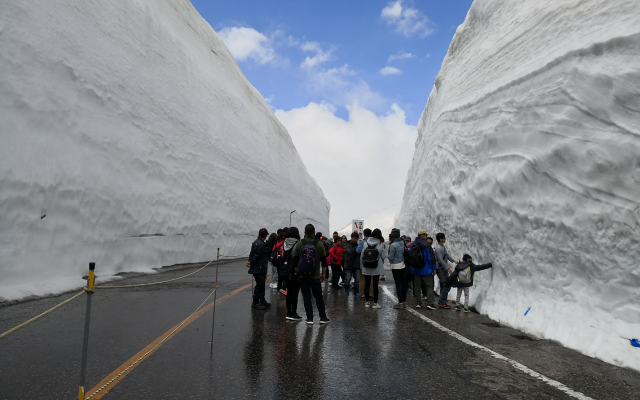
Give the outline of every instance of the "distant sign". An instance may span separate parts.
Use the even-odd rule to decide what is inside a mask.
[[[352,231],[357,232],[359,236],[359,240],[362,240],[363,238],[363,232],[364,220],[353,220],[352,223]]]

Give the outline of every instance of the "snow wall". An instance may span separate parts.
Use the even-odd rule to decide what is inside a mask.
[[[455,34],[418,125],[419,134],[397,225],[407,233],[414,234],[420,228],[447,234],[449,251],[457,259],[467,252],[478,262],[494,262],[494,269],[478,273],[470,299],[479,311],[498,321],[615,364],[640,370],[640,351],[623,338],[640,338],[640,8],[637,1],[583,0],[544,1],[476,0]],[[455,299],[455,288],[449,298]]]
[[[286,129],[280,124],[258,91],[252,87],[217,34],[187,0],[56,0],[6,1],[0,8],[0,270],[0,301],[57,293],[82,286],[90,262],[95,262],[98,277],[125,271],[146,271],[171,264],[208,261],[215,257],[218,246],[224,255],[237,255],[246,252],[262,226],[271,231],[289,224],[289,213],[294,209],[293,223],[300,227],[312,222],[321,230],[328,229],[329,205],[318,185],[306,170]]]

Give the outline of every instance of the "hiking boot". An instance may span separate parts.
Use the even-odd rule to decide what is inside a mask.
[[[325,318],[321,318],[319,322],[321,324],[329,324],[330,322],[330,321],[326,316]]]
[[[469,313],[470,311],[471,310],[467,307],[465,307],[464,310],[465,313]]]
[[[456,305],[455,310],[456,311],[461,311],[462,309],[462,307],[460,305]]]
[[[417,305],[416,303],[416,308],[419,308],[417,309],[422,308],[421,304],[419,302]]]
[[[252,304],[251,308],[254,309],[264,310],[266,308],[263,304],[259,303],[254,303],[256,304]]]
[[[381,281],[385,281],[386,279],[384,275],[381,275],[379,280]]]
[[[425,307],[430,310],[434,310],[437,308],[434,305],[430,304],[429,304]]]
[[[287,292],[283,289],[281,289],[280,288],[279,293],[285,296],[287,296]]]
[[[307,319],[306,322],[307,325],[313,325],[313,319]]]
[[[370,307],[370,302],[368,301],[365,302],[365,307],[368,308]]]
[[[347,289],[345,289],[345,295],[349,295],[349,290]]]
[[[451,310],[452,308],[449,304],[445,303],[444,304],[442,303],[438,303],[438,305],[439,307],[444,309]]]
[[[266,308],[268,308],[272,305],[269,303],[268,303],[264,297],[264,296],[260,298],[259,303],[261,305]]]
[[[393,307],[395,309],[402,309],[404,308],[403,303],[396,303],[398,304],[394,304]]]
[[[289,317],[289,320],[294,321],[301,321],[302,319],[302,317],[296,313]]]
[[[381,307],[379,304],[375,303],[374,303],[372,307],[372,308],[376,309],[380,309]]]

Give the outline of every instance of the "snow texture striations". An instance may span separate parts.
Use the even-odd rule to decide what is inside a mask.
[[[554,339],[571,348],[612,363],[640,370],[640,354],[625,338],[640,337],[640,8],[637,1],[572,0],[554,1],[475,0],[464,23],[457,29],[418,126],[419,134],[397,225],[410,233],[420,228],[447,233],[449,250],[457,260],[467,251],[479,262],[494,262],[494,269],[479,273],[470,298],[479,311],[494,319],[543,338]]]
[[[144,0],[57,0],[21,1],[5,1],[0,8],[0,281],[0,295],[5,301],[65,291],[81,286],[90,261],[97,262],[96,274],[104,277],[123,271],[147,271],[165,265],[212,260],[219,246],[222,254],[237,255],[246,252],[262,226],[271,230],[288,225],[290,211],[295,210],[294,225],[314,224],[325,231],[328,227],[329,203],[303,164],[286,129],[278,121],[258,91],[250,85],[222,41],[187,0],[158,1]]]

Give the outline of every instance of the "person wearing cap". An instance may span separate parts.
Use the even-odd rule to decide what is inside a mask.
[[[405,277],[407,284],[407,293],[412,292],[413,284],[413,276],[411,273],[410,267],[407,264],[405,267]],[[405,244],[405,250],[409,252],[412,242],[411,237],[407,236],[406,235],[403,239]]]
[[[267,228],[261,228],[259,231],[258,237],[253,243],[251,249],[247,266],[249,268],[248,273],[253,275],[256,282],[256,285],[253,294],[253,299],[252,308],[257,309],[264,309],[270,307],[270,303],[267,302],[265,298],[265,283],[268,270],[269,254],[267,250],[266,239],[269,234]]]
[[[422,229],[418,231],[418,236],[411,246],[411,252],[420,251],[423,253],[422,259],[426,262],[423,268],[411,267],[411,271],[414,277],[413,292],[416,299],[416,308],[422,308],[422,298],[420,295],[423,283],[426,285],[426,293],[427,303],[426,308],[432,310],[436,309],[435,305],[434,284],[434,276],[437,270],[436,261],[434,255],[430,249],[426,240],[428,233],[426,230]]]

